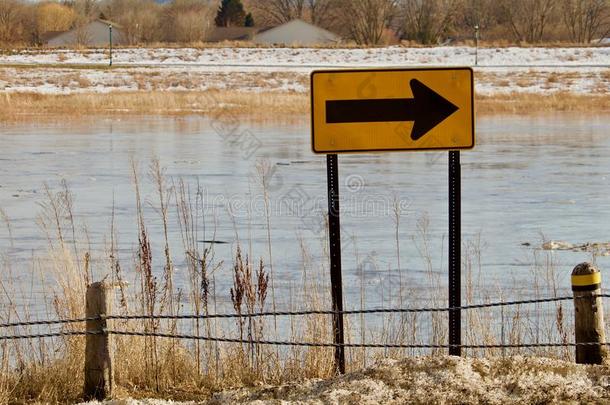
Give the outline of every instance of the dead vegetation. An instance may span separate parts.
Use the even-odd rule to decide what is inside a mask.
[[[194,115],[237,114],[256,121],[273,121],[294,120],[296,114],[305,118],[310,110],[308,95],[290,92],[188,91],[148,91],[146,92],[117,92],[109,94],[91,94],[51,95],[31,93],[4,94],[0,99],[0,121],[25,121],[33,118],[54,120],[79,119],[94,115],[106,116],[111,115]],[[563,92],[552,92],[548,94],[510,93],[476,97],[477,113],[481,115],[498,114],[546,113],[557,111],[568,111],[588,113],[602,113],[610,110],[610,95],[600,86],[600,91],[590,95],[580,95]],[[499,82],[498,86],[503,86],[505,82]],[[554,83],[554,76],[550,83]]]
[[[522,114],[566,112],[578,112],[590,114],[601,113],[610,111],[610,97],[607,93],[602,91],[596,94],[586,95],[578,95],[562,92],[552,93],[544,95],[527,93],[498,94],[493,96],[478,96],[476,99],[477,113],[485,115],[500,114]]]
[[[38,221],[48,245],[46,251],[34,252],[29,281],[15,281],[15,271],[8,257],[3,263],[0,285],[0,319],[3,323],[41,318],[81,318],[84,314],[84,292],[89,282],[105,278],[117,285],[115,313],[156,315],[234,313],[240,316],[230,319],[115,321],[114,329],[188,333],[200,336],[241,337],[245,339],[278,339],[317,343],[331,341],[330,318],[324,314],[298,318],[270,318],[252,319],[246,315],[275,308],[289,310],[328,310],[329,282],[325,265],[329,258],[326,250],[317,258],[305,241],[294,252],[295,260],[303,262],[300,284],[275,295],[269,294],[274,282],[270,251],[252,252],[252,242],[237,235],[231,258],[217,258],[214,244],[204,246],[199,241],[214,237],[213,219],[205,209],[205,194],[200,185],[165,176],[159,162],[154,162],[147,171],[150,183],[143,184],[142,170],[133,163],[134,243],[130,253],[119,247],[114,216],[110,218],[108,240],[102,252],[90,249],[85,225],[78,221],[73,197],[65,181],[56,192],[45,186],[46,196]],[[279,385],[314,378],[331,378],[333,349],[316,347],[281,347],[252,343],[241,344],[117,336],[116,365],[117,396],[205,400],[214,393],[229,388],[269,384]],[[74,402],[82,398],[84,338],[62,337],[53,339],[3,340],[0,347],[0,401],[5,402]],[[490,344],[565,341],[573,323],[563,302],[542,305],[487,308],[465,312],[465,343]],[[446,314],[438,312],[347,317],[346,342],[406,344],[447,344]],[[411,288],[400,264],[393,271],[401,275],[382,282],[381,307],[440,307],[445,306],[441,264],[430,249],[429,219],[424,216],[417,221],[417,234],[408,242],[416,245],[424,271],[420,276],[431,289]],[[467,242],[464,262],[465,304],[503,300],[501,289],[481,288],[481,241]],[[534,291],[521,298],[543,298],[560,294],[555,258],[550,252],[533,251],[531,272],[535,275]],[[347,349],[348,370],[358,370],[380,359],[445,353],[440,349],[353,349]],[[466,350],[467,357],[511,356],[516,354],[545,355],[571,361],[572,352],[561,348]],[[29,302],[30,291],[21,292],[22,282],[29,286],[43,282],[42,295]],[[357,245],[354,250],[362,271],[380,272],[373,258],[360,261]],[[7,329],[6,334],[35,333],[36,327]],[[361,283],[360,307],[364,309],[370,292]],[[151,242],[150,228],[160,229],[156,245]],[[394,235],[400,240],[400,220],[394,219]],[[141,193],[143,186],[156,192],[146,199]],[[178,229],[178,241],[169,239],[169,229]],[[42,311],[32,312],[27,305],[47,305]],[[11,220],[2,215],[10,239]],[[319,234],[319,246],[326,246],[327,235]],[[516,279],[512,291],[523,291]],[[62,325],[63,331],[80,326]],[[401,254],[397,244],[397,264]]]
[[[3,25],[0,31],[0,44],[8,47],[18,45],[38,45],[44,42],[43,33],[82,27],[84,23],[103,15],[123,28],[126,42],[132,45],[160,42],[181,43],[203,42],[211,39],[211,30],[204,27],[233,25],[242,26],[246,24],[245,17],[248,12],[250,26],[271,27],[298,18],[339,34],[347,42],[371,45],[393,43],[402,39],[424,44],[438,44],[455,38],[473,40],[475,27],[480,30],[482,39],[494,41],[504,41],[512,43],[569,42],[588,43],[606,34],[609,6],[605,0],[586,1],[572,0],[553,1],[545,0],[478,1],[466,0],[428,0],[424,2],[413,0],[349,0],[300,1],[253,0],[241,2],[217,14],[217,7],[205,1],[195,1],[157,4],[139,0],[107,0],[96,2],[76,2],[59,5],[38,4],[22,0],[3,0],[0,4]]]
[[[110,94],[93,94],[49,95],[31,93],[19,94],[6,93],[0,97],[0,119],[5,121],[26,120],[36,117],[43,117],[65,119],[68,115],[70,119],[94,115],[178,115],[231,113],[247,115],[262,121],[289,118],[294,114],[303,114],[309,109],[309,99],[302,94],[277,92],[263,93],[244,93],[236,91],[212,91],[208,92],[190,91],[150,91],[148,92],[118,92]]]

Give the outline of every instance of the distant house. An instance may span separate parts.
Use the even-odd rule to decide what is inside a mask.
[[[329,44],[340,42],[341,38],[335,34],[329,31],[298,19],[295,19],[281,25],[268,29],[264,29],[256,33],[253,38],[253,42],[260,44],[272,45],[276,44],[293,45],[302,45],[307,46]]]
[[[82,26],[74,28],[68,31],[62,32],[53,32],[45,33],[42,37],[43,44],[52,47],[67,47],[79,45],[84,46],[108,46],[110,38],[109,26],[112,25],[112,38],[113,44],[121,45],[126,43],[124,34],[120,27],[108,21],[98,19],[90,22]]]

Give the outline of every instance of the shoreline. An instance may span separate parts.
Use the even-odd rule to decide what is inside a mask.
[[[6,93],[0,97],[0,123],[20,122],[32,119],[54,119],[81,120],[86,117],[114,115],[125,116],[145,116],[150,115],[175,116],[197,115],[208,116],[218,119],[246,116],[253,121],[289,121],[308,117],[310,112],[309,95],[304,93],[269,91],[257,92],[224,91],[213,90],[209,91],[137,91],[102,93],[80,93],[65,95],[30,93]],[[610,95],[584,95],[560,92],[545,95],[524,93],[497,94],[492,96],[475,96],[476,114],[480,116],[497,115],[524,114],[528,115],[567,112],[597,114],[605,114],[610,112]]]

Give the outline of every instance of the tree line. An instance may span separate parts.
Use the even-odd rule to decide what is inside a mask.
[[[426,45],[442,43],[453,40],[471,40],[477,30],[482,40],[511,43],[534,43],[561,41],[576,43],[587,43],[610,34],[610,0],[215,0],[174,0],[161,3],[153,0],[68,0],[33,2],[25,0],[0,0],[0,43],[34,45],[42,43],[46,34],[80,27],[96,18],[102,18],[116,23],[121,26],[127,42],[134,45],[162,42],[189,43],[206,41],[216,26],[251,26],[270,27],[298,18],[335,32],[347,40],[358,44],[375,45],[387,43],[398,39]]]

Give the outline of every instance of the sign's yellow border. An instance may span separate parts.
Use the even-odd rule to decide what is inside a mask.
[[[403,152],[407,151],[412,152],[423,151],[446,150],[468,150],[473,149],[476,143],[475,124],[474,78],[474,73],[472,67],[414,67],[410,68],[383,68],[341,69],[315,70],[311,72],[310,77],[311,129],[311,146],[313,153],[320,154],[352,153],[357,154],[362,154],[380,152]],[[456,148],[430,148],[380,149],[358,150],[343,150],[319,151],[315,149],[314,110],[314,88],[313,83],[315,74],[328,73],[372,72],[414,71],[445,71],[448,70],[466,70],[470,72],[471,80],[471,99],[472,109],[471,114],[472,130],[472,144],[467,146]]]

